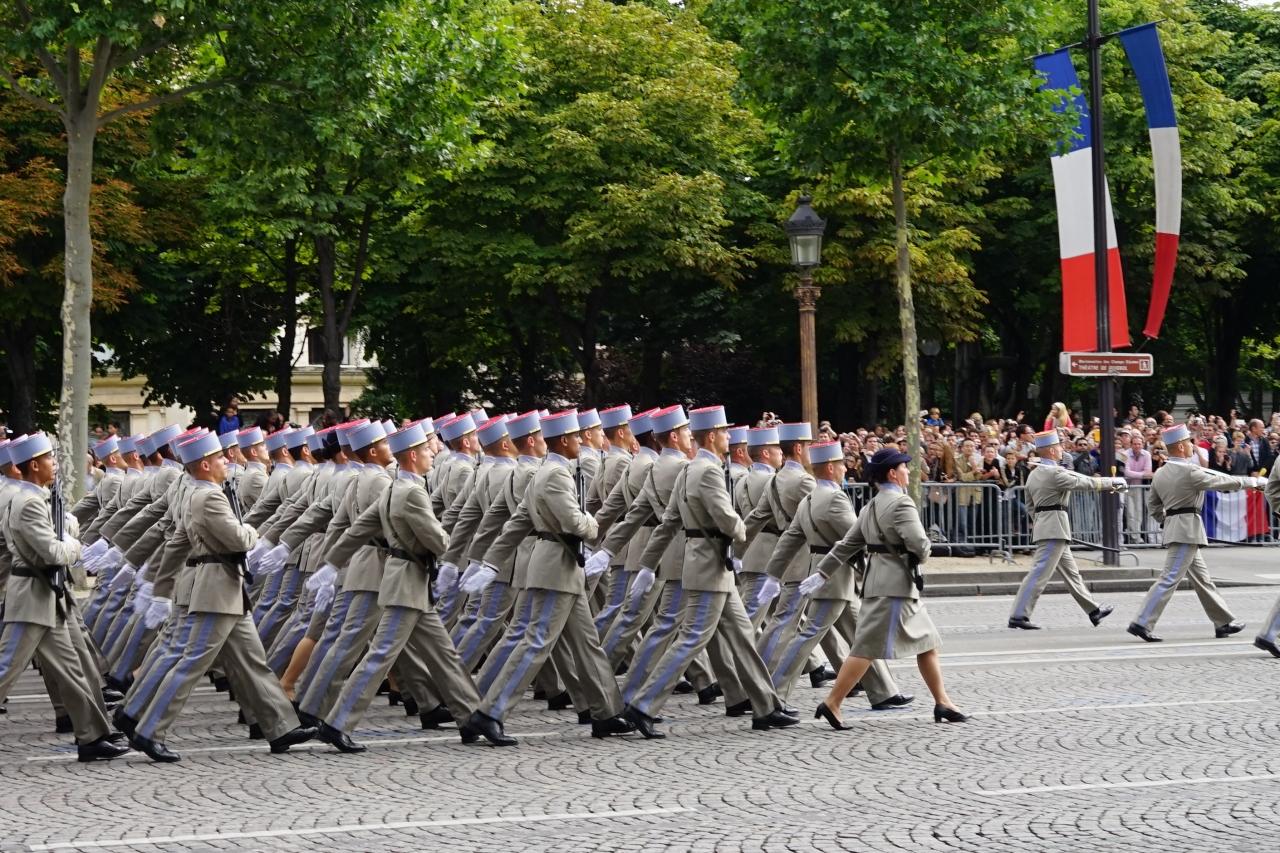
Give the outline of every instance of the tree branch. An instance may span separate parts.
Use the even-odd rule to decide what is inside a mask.
[[[67,85],[66,90],[67,108],[70,113],[79,113],[82,108],[82,102],[80,96],[80,89],[81,71],[80,64],[81,60],[78,46],[69,42],[66,49],[66,61]]]
[[[52,55],[46,47],[40,46],[36,51],[38,57],[53,81],[63,94],[65,99],[69,102],[66,76]],[[16,6],[21,17],[29,29],[32,25],[33,16],[25,0],[15,0]]]
[[[0,77],[7,81],[16,94],[41,109],[55,113],[66,120],[66,113],[52,102],[27,90],[19,84],[19,79],[10,72],[7,67],[0,65]]]
[[[121,116],[131,113],[148,110],[160,105],[180,100],[190,94],[229,85],[240,81],[230,80],[219,81],[208,81],[183,87],[177,90],[122,106],[109,111],[98,118],[98,124],[99,128]]]
[[[101,93],[106,84],[110,69],[109,61],[112,50],[112,42],[105,36],[100,36],[94,49],[93,66],[86,91],[85,104],[91,107],[96,115],[101,99]]]

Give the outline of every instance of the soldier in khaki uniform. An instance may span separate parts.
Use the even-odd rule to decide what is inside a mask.
[[[746,474],[752,464],[749,451],[748,439],[750,427],[743,425],[730,427],[730,447],[729,468],[732,488],[731,492],[736,495],[736,486]]]
[[[676,636],[643,684],[627,695],[627,717],[646,738],[665,737],[654,729],[654,720],[694,658],[712,642],[720,644],[718,659],[735,661],[742,688],[749,700],[753,714],[752,728],[757,730],[794,725],[798,718],[787,714],[770,683],[769,675],[754,645],[754,631],[735,588],[731,545],[745,541],[745,526],[733,507],[725,461],[728,449],[728,421],[722,406],[710,406],[690,412],[690,426],[699,449],[678,480],[660,526],[656,528],[640,558],[642,565],[653,565],[679,530],[685,535],[682,587],[686,595]]]
[[[437,691],[462,730],[463,742],[472,742],[476,736],[464,728],[466,720],[480,699],[435,609],[436,559],[448,548],[449,538],[433,513],[423,477],[430,469],[433,457],[422,425],[416,423],[387,437],[388,446],[398,463],[397,475],[382,498],[354,521],[343,537],[365,541],[378,530],[387,543],[388,556],[377,601],[383,612],[367,652],[346,680],[336,703],[320,727],[319,737],[343,752],[361,752],[365,747],[353,742],[348,734],[357,726],[380,684],[404,649],[411,650],[411,660],[425,663],[425,673],[413,665],[401,668],[400,684],[416,697]],[[429,674],[430,684],[421,677]]]
[[[84,496],[71,510],[80,525],[86,527],[109,502],[117,495],[125,477],[126,466],[119,448],[119,440],[115,437],[109,437],[91,447],[96,460],[103,465],[103,478],[99,480],[93,490]]]
[[[1185,425],[1176,425],[1162,431],[1162,437],[1168,449],[1169,461],[1153,475],[1148,501],[1151,517],[1163,526],[1163,538],[1167,551],[1165,570],[1148,592],[1135,618],[1126,629],[1129,633],[1151,643],[1162,640],[1151,632],[1184,575],[1189,577],[1202,606],[1215,626],[1215,637],[1222,638],[1241,631],[1245,624],[1235,620],[1212,580],[1199,549],[1208,544],[1201,514],[1204,491],[1228,492],[1246,488],[1263,490],[1267,481],[1259,477],[1239,477],[1222,474],[1200,466],[1190,434]]]
[[[1274,657],[1280,658],[1280,645],[1277,641],[1280,636],[1280,598],[1278,598],[1271,610],[1264,624],[1262,632],[1255,637],[1254,643],[1255,647],[1268,652]],[[1274,465],[1266,481],[1265,492],[1267,502],[1272,513],[1280,513],[1280,465]]]
[[[0,523],[12,563],[4,595],[3,629],[0,633],[0,701],[6,699],[15,681],[38,654],[44,679],[53,686],[73,725],[79,762],[113,759],[129,750],[114,741],[102,704],[96,671],[86,670],[89,662],[81,650],[85,644],[80,632],[80,615],[67,588],[68,568],[80,557],[81,544],[66,532],[59,538],[51,511],[48,488],[55,480],[56,468],[51,441],[41,432],[10,441],[5,447],[7,459],[18,468],[23,480],[15,485]]]
[[[595,542],[598,533],[596,521],[583,511],[582,481],[575,482],[573,470],[580,443],[576,413],[572,410],[541,418],[541,427],[548,446],[547,459],[534,475],[518,512],[504,527],[500,541],[517,543],[532,533],[538,537],[528,568],[528,597],[533,615],[520,640],[468,722],[469,726],[495,745],[511,745],[516,741],[504,733],[502,723],[557,643],[564,643],[576,665],[588,708],[591,714],[593,737],[603,737],[633,730],[620,716],[622,701],[592,623],[586,594],[582,549],[584,542]]]
[[[765,661],[771,672],[774,686],[784,701],[810,654],[835,631],[850,647],[856,634],[860,602],[857,589],[861,574],[849,563],[843,564],[827,579],[813,571],[835,543],[841,540],[856,523],[856,515],[851,501],[841,487],[845,471],[843,451],[839,442],[820,442],[808,448],[816,488],[799,503],[791,524],[779,539],[768,568],[771,575],[778,576],[798,553],[807,555],[812,572],[800,584],[799,593],[807,603],[805,622],[788,644],[779,647],[774,657]],[[901,694],[884,661],[876,660],[861,680],[873,710],[885,710],[910,704],[914,697]]]
[[[1128,487],[1124,478],[1091,477],[1074,471],[1060,464],[1063,454],[1057,430],[1036,433],[1033,439],[1039,462],[1032,470],[1026,485],[1028,507],[1034,519],[1032,537],[1036,550],[1032,567],[1019,588],[1008,622],[1010,628],[1029,630],[1040,629],[1030,618],[1037,601],[1055,571],[1059,572],[1076,602],[1085,611],[1095,628],[1114,608],[1100,605],[1089,595],[1070,549],[1072,534],[1067,502],[1074,491],[1125,491]]]
[[[750,467],[734,486],[734,504],[740,516],[747,519],[764,498],[774,476],[784,461],[776,427],[762,427],[748,430],[747,447],[751,462]],[[743,554],[738,571],[737,588],[754,627],[759,628],[768,614],[768,607],[759,604],[761,589],[769,577],[766,567],[780,535],[772,524],[766,523],[754,537]]]
[[[217,435],[205,434],[179,444],[179,452],[188,472],[196,481],[188,497],[186,523],[179,535],[188,539],[192,553],[185,563],[194,570],[189,612],[190,636],[180,659],[161,682],[154,697],[139,717],[130,743],[158,763],[177,761],[179,757],[164,745],[164,736],[181,711],[194,686],[216,660],[237,675],[238,699],[251,710],[275,754],[314,737],[316,730],[297,726],[297,718],[265,661],[265,652],[249,614],[249,602],[245,589],[244,558],[258,536],[252,527],[240,521],[221,486],[225,478],[226,464]]]
[[[935,700],[933,716],[935,722],[963,723],[969,719],[955,708],[945,690],[939,658],[940,638],[920,598],[924,582],[918,566],[928,558],[931,547],[917,508],[908,494],[910,456],[893,448],[882,448],[867,462],[866,471],[879,490],[847,533],[816,566],[816,579],[808,582],[810,592],[831,581],[842,567],[864,550],[869,554],[857,627],[851,649],[826,699],[818,706],[814,718],[824,718],[835,730],[849,729],[840,719],[839,705],[876,660],[915,656],[922,677]]]

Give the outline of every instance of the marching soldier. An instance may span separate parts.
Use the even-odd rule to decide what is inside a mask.
[[[1148,501],[1151,517],[1163,526],[1163,538],[1167,551],[1165,570],[1148,592],[1134,620],[1127,628],[1127,632],[1148,642],[1160,642],[1161,638],[1152,633],[1156,623],[1183,577],[1189,577],[1203,608],[1215,626],[1215,638],[1223,638],[1243,630],[1244,623],[1235,620],[1212,580],[1199,549],[1208,544],[1201,514],[1204,491],[1231,492],[1246,488],[1262,490],[1267,481],[1259,477],[1239,477],[1222,474],[1200,466],[1188,428],[1181,424],[1163,430],[1162,434],[1170,459],[1153,475]]]
[[[1279,597],[1270,612],[1263,627],[1263,631],[1255,637],[1254,646],[1269,653],[1274,657],[1280,658],[1280,644],[1276,641],[1280,633],[1280,599]],[[1280,513],[1280,465],[1274,465],[1266,481],[1265,492],[1267,502],[1272,513]]]
[[[163,679],[150,703],[139,717],[130,743],[156,762],[173,762],[180,758],[164,744],[164,736],[181,711],[194,686],[216,660],[235,671],[242,689],[237,698],[248,705],[275,754],[314,737],[315,729],[297,726],[297,718],[265,661],[265,652],[249,614],[249,602],[245,587],[245,553],[256,543],[256,530],[239,520],[221,487],[227,467],[219,439],[210,433],[180,444],[180,457],[196,482],[189,496],[186,524],[178,535],[188,538],[193,555],[185,562],[195,570],[189,610],[190,636],[178,663]]]
[[[1032,541],[1037,545],[1032,567],[1019,588],[1008,622],[1009,629],[1037,630],[1041,627],[1031,621],[1031,613],[1055,570],[1060,573],[1070,593],[1095,627],[1113,611],[1113,607],[1100,605],[1089,596],[1071,551],[1072,534],[1067,502],[1072,491],[1125,491],[1128,487],[1124,478],[1093,477],[1078,473],[1060,464],[1063,453],[1057,430],[1036,433],[1033,439],[1039,463],[1032,469],[1026,485],[1028,507],[1033,517]]]
[[[690,412],[690,424],[698,451],[678,479],[660,526],[656,528],[640,558],[641,565],[653,565],[679,530],[686,536],[681,583],[686,594],[677,635],[641,686],[627,695],[626,717],[647,738],[666,737],[654,728],[655,718],[696,656],[712,642],[721,644],[720,659],[735,661],[742,687],[750,702],[753,715],[752,728],[758,730],[795,725],[799,719],[787,713],[771,685],[769,675],[755,647],[753,629],[735,588],[731,545],[745,542],[745,527],[735,511],[729,491],[729,475],[724,463],[728,450],[728,423],[723,406],[710,406]]]
[[[749,427],[744,425],[732,427],[730,431],[730,455],[729,468],[731,479],[731,483],[735,492],[737,484],[751,467],[751,462],[748,445]]]
[[[734,488],[734,502],[739,515],[744,518],[748,517],[763,500],[775,474],[784,462],[776,427],[762,427],[748,430],[747,444],[751,465],[748,471],[739,479]],[[753,626],[758,629],[768,614],[768,608],[759,603],[761,589],[770,576],[766,569],[780,533],[772,523],[766,522],[745,550],[738,573],[737,588]]]
[[[852,503],[841,487],[845,471],[843,452],[840,442],[820,442],[809,447],[809,457],[816,488],[801,500],[791,524],[778,540],[768,567],[769,575],[778,576],[784,571],[796,554],[808,555],[811,572],[800,584],[799,593],[807,603],[806,618],[803,625],[787,645],[780,647],[773,658],[765,661],[772,674],[772,683],[784,701],[810,654],[835,631],[850,646],[856,634],[860,604],[857,588],[861,573],[851,563],[842,563],[828,579],[814,571],[823,558],[854,526],[856,518]],[[901,694],[884,662],[876,659],[861,680],[873,710],[885,710],[910,704],[914,697]],[[827,655],[834,656],[841,653],[832,646]]]
[[[80,557],[81,544],[65,533],[58,534],[66,521],[51,514],[48,488],[55,480],[56,468],[51,441],[41,432],[10,442],[5,448],[9,461],[19,469],[23,480],[15,485],[0,525],[12,562],[4,600],[3,629],[0,633],[0,699],[6,699],[12,686],[38,653],[44,676],[53,684],[73,724],[79,762],[112,759],[129,751],[115,741],[101,702],[101,691],[96,683],[97,673],[87,672],[81,652],[80,618],[66,584],[69,567]]]

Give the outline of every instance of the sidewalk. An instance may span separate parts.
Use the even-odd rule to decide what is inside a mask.
[[[1009,595],[1015,593],[1032,564],[1032,553],[1018,552],[1011,563],[996,555],[989,560],[985,554],[973,558],[933,557],[925,564],[926,596]],[[1080,549],[1073,552],[1089,590],[1100,592],[1123,592],[1146,591],[1163,570],[1166,554],[1164,548],[1149,548],[1123,552],[1120,567],[1105,567],[1099,562],[1100,552]],[[1280,547],[1230,547],[1212,546],[1204,550],[1204,558],[1216,583],[1222,587],[1267,586],[1280,585]],[[1061,580],[1049,582],[1046,593],[1062,593],[1067,590]],[[1179,589],[1190,588],[1185,580]]]

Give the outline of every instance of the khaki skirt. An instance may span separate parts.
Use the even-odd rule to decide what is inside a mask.
[[[920,601],[902,597],[875,597],[862,600],[855,635],[850,652],[852,656],[873,659],[893,659],[914,656],[941,647],[941,639],[933,622]]]

